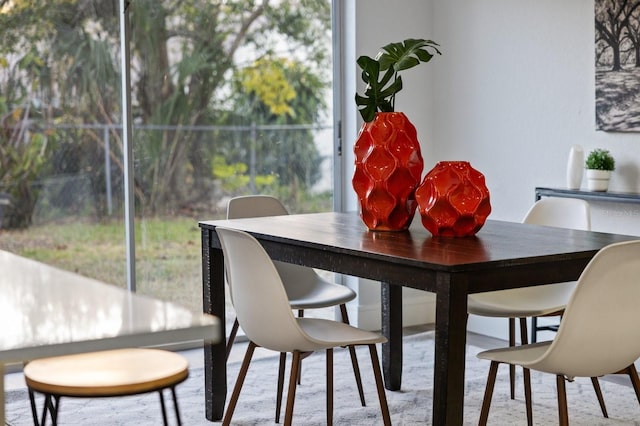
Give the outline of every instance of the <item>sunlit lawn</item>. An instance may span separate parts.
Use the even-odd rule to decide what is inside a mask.
[[[35,226],[19,231],[0,230],[0,248],[30,258],[126,288],[125,235],[123,223],[93,224],[95,223],[76,223]],[[138,292],[174,301],[194,309],[202,310],[202,295],[200,249],[200,234],[197,221],[191,218],[151,219],[136,223],[136,264]]]

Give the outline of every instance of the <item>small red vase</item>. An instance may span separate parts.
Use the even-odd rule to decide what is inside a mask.
[[[423,226],[435,236],[441,236],[462,237],[475,235],[482,227],[491,211],[489,191],[485,183],[484,175],[472,167],[468,161],[446,161],[437,163],[433,170],[429,171],[416,191],[416,198]]]
[[[355,168],[352,184],[360,203],[362,220],[369,229],[375,231],[397,231],[406,230],[412,222],[417,205],[415,199],[415,190],[420,183],[423,166],[423,161],[415,127],[402,112],[378,112],[373,121],[364,123],[360,131],[354,146],[355,160]]]

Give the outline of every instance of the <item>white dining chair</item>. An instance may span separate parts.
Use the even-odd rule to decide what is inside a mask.
[[[521,343],[528,344],[528,336],[526,319],[530,317],[557,316],[561,315],[575,285],[575,282],[562,283],[489,292],[473,294],[468,297],[468,313],[481,316],[505,318],[509,318],[509,345],[514,347],[516,339],[515,319],[520,318],[520,327]],[[591,226],[590,208],[588,203],[584,200],[568,198],[543,198],[533,205],[523,219],[523,223],[583,230],[590,230]],[[515,399],[515,368],[510,366],[510,398]],[[525,370],[525,393],[530,392],[528,374]]]
[[[583,271],[567,304],[555,338],[551,341],[489,350],[477,354],[478,358],[491,361],[490,369],[479,424],[486,425],[498,367],[501,362],[556,375],[556,380],[560,425],[568,425],[568,413],[565,386],[565,380],[572,381],[577,377],[595,377],[627,371],[635,382],[636,396],[639,400],[637,373],[633,363],[640,357],[640,328],[636,325],[640,319],[637,303],[640,298],[640,286],[637,281],[640,276],[640,240],[609,245],[598,252]],[[530,394],[527,398],[527,406],[531,406]]]
[[[377,333],[356,328],[341,322],[316,318],[294,317],[282,280],[272,260],[257,240],[247,233],[237,230],[217,227],[216,231],[220,239],[225,258],[225,268],[234,306],[238,320],[250,341],[223,420],[223,425],[230,424],[254,350],[257,346],[283,353],[293,353],[293,360],[290,375],[284,424],[289,426],[292,422],[297,379],[302,355],[306,353],[322,350],[326,351],[327,400],[326,398],[327,424],[333,424],[333,348],[347,346],[368,345],[382,413],[383,422],[386,426],[391,424],[379,362],[376,345],[386,341],[385,337]]]
[[[348,287],[326,280],[312,268],[278,261],[273,261],[283,282],[292,309],[297,310],[300,317],[304,316],[304,309],[318,309],[339,306],[343,323],[349,324],[347,309],[345,304],[356,297],[356,293]],[[279,199],[268,195],[249,195],[236,197],[229,200],[227,206],[227,219],[235,219],[287,215],[288,211]],[[349,350],[357,387],[362,407],[366,405],[355,348],[350,346]],[[276,423],[279,419],[281,406],[280,402],[283,389],[285,361],[287,357],[283,353],[281,360],[278,388],[278,404],[276,408]],[[227,344],[227,357],[228,357],[238,330],[238,322],[236,318],[232,327]]]

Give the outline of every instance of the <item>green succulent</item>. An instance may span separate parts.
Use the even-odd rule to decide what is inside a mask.
[[[613,157],[608,150],[600,149],[595,149],[590,152],[585,161],[585,166],[587,169],[600,170],[606,170],[611,171],[615,170],[615,161]]]
[[[383,47],[381,52],[374,59],[367,56],[361,56],[357,59],[357,63],[362,70],[362,79],[367,84],[363,96],[356,93],[355,100],[362,118],[367,122],[374,120],[376,112],[393,112],[395,107],[395,96],[403,87],[400,71],[412,68],[422,62],[429,62],[435,54],[441,54],[438,48],[438,44],[431,40],[419,39],[407,39],[402,42],[392,43]]]

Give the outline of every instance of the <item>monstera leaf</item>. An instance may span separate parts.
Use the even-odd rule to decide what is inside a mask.
[[[386,112],[395,112],[395,96],[403,87],[402,80],[398,72],[415,67],[422,62],[429,62],[435,54],[441,54],[438,48],[438,44],[431,40],[419,39],[408,39],[403,42],[393,43],[384,46],[375,59],[365,56],[360,56],[357,61],[358,66],[362,69],[362,79],[367,84],[363,96],[356,93],[355,100],[361,115],[366,122],[372,121],[377,111]]]

